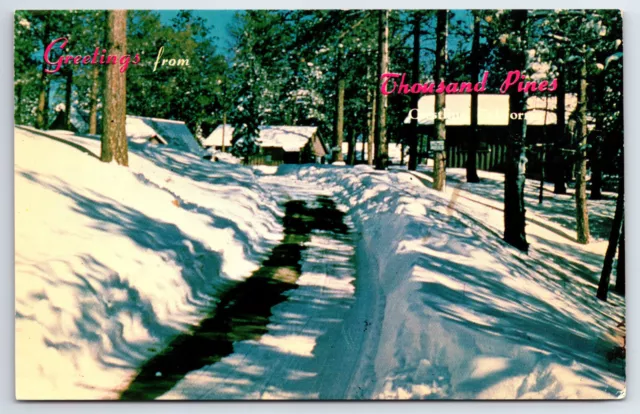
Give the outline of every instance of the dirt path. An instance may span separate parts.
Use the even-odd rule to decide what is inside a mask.
[[[165,351],[145,365],[126,391],[121,396],[125,399],[289,399],[344,398],[357,358],[358,347],[345,347],[345,319],[355,301],[353,243],[349,221],[331,200],[329,191],[315,188],[290,177],[263,177],[260,182],[283,202],[286,214],[283,219],[286,236],[251,277],[232,288],[221,298],[216,308],[192,333],[176,338]]]

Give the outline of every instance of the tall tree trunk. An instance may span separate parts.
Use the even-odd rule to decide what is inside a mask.
[[[601,200],[602,198],[602,149],[603,137],[600,135],[601,131],[597,131],[594,138],[593,147],[591,151],[592,155],[591,160],[591,183],[590,200]]]
[[[362,144],[361,149],[361,163],[364,163],[366,158],[366,143],[368,131],[370,127],[369,122],[367,119],[367,124],[366,128],[363,128],[361,136],[361,140]],[[367,105],[366,109],[367,117],[369,116],[369,110],[368,108],[370,96],[367,96]]]
[[[506,242],[523,251],[528,251],[525,228],[525,211],[524,194],[526,163],[525,141],[526,135],[526,118],[518,116],[515,120],[510,117],[509,126],[510,137],[508,142],[505,178],[504,238]],[[525,51],[527,10],[512,10],[510,18],[512,23],[511,37],[520,39],[515,46],[511,46],[507,53],[510,58],[509,62],[511,66],[507,70],[523,70],[526,65]],[[519,92],[516,88],[511,88],[509,94],[509,113],[526,113],[526,100],[523,92]]]
[[[437,14],[436,43],[436,57],[434,78],[436,85],[445,80],[446,75],[447,53],[448,19],[448,10],[438,10]],[[446,140],[445,109],[445,93],[440,93],[435,95],[435,111],[436,117],[434,121],[435,140],[442,141]],[[434,156],[433,179],[433,188],[439,191],[443,191],[445,186],[446,174],[446,162],[445,151],[435,151]]]
[[[65,73],[65,79],[66,77],[65,86],[65,110],[64,125],[65,129],[69,131],[72,130],[71,117],[72,96],[73,76],[73,72],[71,68],[72,67],[68,67]]]
[[[610,233],[608,245],[604,261],[598,288],[597,293],[597,298],[606,302],[608,293],[611,273],[618,243],[619,242],[620,232],[624,219],[624,176],[621,174],[618,194],[612,227]]]
[[[49,89],[49,80],[48,76],[45,71],[45,64],[43,64],[43,68],[41,76],[40,85],[40,90],[38,98],[38,102],[35,127],[42,130],[47,129],[48,125],[48,111]]]
[[[587,67],[586,58],[583,56],[580,71],[579,87],[578,118],[578,122],[579,146],[577,150],[578,158],[576,186],[575,192],[576,208],[576,219],[577,241],[582,244],[588,244],[590,237],[589,223],[586,194],[587,159],[586,155],[587,137]]]
[[[348,146],[347,163],[350,165],[355,165],[355,160],[357,136],[357,127],[354,126],[350,129],[348,135],[347,133],[348,139]]]
[[[14,121],[16,125],[21,125],[23,121],[22,120],[22,109],[23,91],[23,87],[21,81],[18,81],[15,87],[16,101],[15,106]]]
[[[476,183],[480,181],[477,171],[477,151],[479,138],[478,123],[478,93],[474,89],[471,95],[471,133],[469,137],[466,170],[467,182]],[[474,24],[474,30],[471,54],[471,78],[473,82],[477,82],[479,77],[480,67],[480,15],[478,10],[473,10]]]
[[[36,128],[40,129],[45,130],[49,128],[49,106],[50,86],[51,86],[49,77],[46,74],[43,80],[44,85],[43,85],[39,95],[38,108],[37,113],[36,124]]]
[[[225,152],[225,145],[226,121],[227,123],[226,115],[226,111],[223,115],[222,133],[221,152]]]
[[[386,121],[387,95],[382,94],[380,87],[376,88],[377,101],[375,131],[375,163],[376,169],[386,169],[388,157],[388,152],[386,132]],[[378,74],[377,79],[380,79],[383,74],[388,72],[389,58],[389,10],[379,10],[378,43]]]
[[[40,89],[38,99],[38,104],[36,114],[36,119],[35,128],[43,130],[48,128],[48,111],[49,89],[49,76],[45,71],[47,67],[47,63],[43,61],[40,82]],[[44,27],[43,32],[42,43],[44,48],[51,41],[50,36],[50,31],[48,17],[45,15],[43,22]]]
[[[539,195],[538,199],[539,205],[543,203],[544,192],[545,174],[546,155],[547,147],[546,145],[543,145],[540,150],[541,158],[540,162],[541,168],[540,176]],[[546,123],[545,128],[546,130]]]
[[[420,11],[415,11],[413,26],[413,46],[412,77],[413,83],[420,83],[420,26],[421,18]],[[417,158],[418,154],[418,121],[417,116],[411,118],[411,133],[409,143],[409,157],[408,170],[416,171],[418,162]],[[411,108],[417,111],[419,99],[419,94],[411,94]]]
[[[103,132],[101,140],[101,161],[110,162],[114,159],[119,165],[128,166],[128,145],[125,126],[126,122],[126,72],[121,73],[118,65],[108,65],[105,72],[105,83],[103,96],[105,101],[103,120]],[[126,10],[109,10],[107,14],[107,27],[108,37],[107,46],[108,54],[121,56],[126,54],[126,30],[127,14]]]
[[[99,70],[98,65],[93,65],[92,72],[92,83],[90,91],[90,95],[89,100],[90,100],[89,123],[89,134],[97,134],[98,129],[97,126],[98,122],[97,116],[98,110],[97,106],[98,104],[99,82]]]
[[[369,128],[368,132],[367,149],[367,165],[373,165],[374,157],[375,133],[376,128],[377,110],[377,98],[378,94],[375,91],[372,93],[373,97],[370,112]]]
[[[626,287],[625,252],[625,224],[623,219],[622,226],[622,232],[619,239],[618,256],[617,267],[616,282],[614,290],[617,293],[624,296],[626,292]]]
[[[564,67],[565,61],[565,51],[564,46],[560,45],[558,52],[558,65],[559,71],[557,80],[558,84],[557,95],[556,118],[557,118],[556,125],[556,139],[554,147],[553,156],[554,194],[566,194],[566,165],[564,153],[562,151],[563,147],[566,146],[565,93],[566,95],[565,82],[565,71]]]
[[[602,145],[604,141],[602,135],[604,132],[603,125],[604,111],[603,104],[605,84],[605,71],[603,70],[596,76],[596,100],[598,107],[595,119],[595,133],[592,142],[591,157],[590,161],[591,165],[591,186],[590,199],[599,201],[602,197]]]
[[[337,96],[336,119],[336,134],[335,145],[337,149],[337,153],[334,161],[343,161],[342,145],[344,140],[344,103],[345,79],[339,79],[338,84]]]

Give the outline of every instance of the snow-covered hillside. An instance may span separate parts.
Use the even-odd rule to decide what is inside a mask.
[[[229,164],[211,162],[167,148],[139,146],[131,149],[129,169],[98,161],[100,141],[55,131],[47,132],[59,141],[17,128],[15,132],[16,308],[16,392],[18,398],[56,399],[115,398],[145,360],[163,349],[171,337],[195,324],[210,307],[217,292],[232,279],[242,279],[254,270],[271,246],[279,240],[281,231],[277,218],[279,211],[272,198],[257,186],[252,170]]]
[[[218,302],[222,313],[238,307],[231,292],[256,293],[245,281],[267,262],[299,254],[299,270],[290,263],[276,268],[273,282],[287,284],[254,326],[240,324],[241,332],[227,331],[224,341],[233,342],[216,360],[189,370],[154,395],[162,398],[413,399],[619,398],[625,395],[624,360],[612,359],[610,351],[623,344],[624,299],[613,293],[606,304],[594,298],[606,242],[601,238],[586,247],[572,241],[569,198],[531,209],[527,231],[531,248],[527,256],[501,241],[499,175],[476,187],[455,182],[461,171],[450,171],[453,185],[442,194],[428,188],[428,174],[402,171],[373,171],[369,166],[341,167],[332,165],[257,167],[210,161],[161,146],[131,144],[129,168],[101,163],[98,137],[15,129],[16,214],[16,382],[17,398],[36,399],[118,398],[147,366],[146,363],[166,351],[174,339],[189,336],[205,317],[215,318]],[[282,219],[285,201],[299,201],[311,206],[333,199],[345,216],[348,232],[315,231],[301,238],[299,233],[284,235],[287,221]],[[602,217],[611,216],[611,199],[599,204]],[[305,248],[290,247],[292,234]],[[162,382],[168,373],[152,370]]]
[[[359,166],[354,168],[310,167],[294,172],[298,176],[323,185],[339,186],[343,189],[337,194],[362,236],[357,252],[364,261],[357,271],[358,286],[375,285],[378,297],[368,311],[374,324],[359,373],[352,385],[352,397],[396,398],[499,399],[524,398],[612,398],[624,396],[624,362],[608,360],[608,353],[622,343],[622,331],[618,326],[624,319],[624,300],[614,295],[607,304],[594,298],[603,255],[568,240],[558,240],[557,235],[540,234],[532,239],[531,253],[526,255],[504,244],[498,231],[483,222],[491,207],[475,204],[471,209],[459,204],[451,194],[439,195],[407,173],[391,174]]]

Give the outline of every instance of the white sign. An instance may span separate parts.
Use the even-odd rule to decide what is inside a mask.
[[[445,149],[445,142],[443,141],[434,140],[430,141],[430,150],[433,151],[444,151]]]

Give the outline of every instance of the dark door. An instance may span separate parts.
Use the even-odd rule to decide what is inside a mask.
[[[283,161],[286,164],[297,164],[301,161],[299,161],[300,153],[298,152],[284,152]]]

